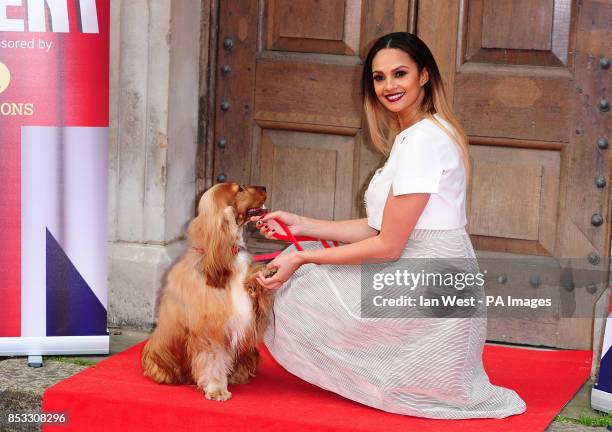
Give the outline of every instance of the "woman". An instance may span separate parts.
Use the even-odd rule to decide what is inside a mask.
[[[422,314],[416,319],[363,317],[361,293],[362,266],[350,265],[385,261],[418,262],[418,258],[460,258],[475,261],[475,255],[465,227],[467,222],[465,212],[466,180],[469,170],[467,137],[447,104],[439,71],[431,52],[419,38],[409,33],[393,33],[377,39],[365,60],[362,85],[365,113],[373,144],[388,157],[386,164],[375,173],[365,194],[367,218],[343,221],[323,221],[278,211],[252,219],[266,236],[272,235],[279,228],[272,218],[281,218],[294,233],[343,242],[339,247],[323,249],[315,242],[304,243],[304,252],[290,247],[267,265],[278,269],[274,276],[266,278],[260,273],[258,281],[268,289],[277,289],[273,318],[264,340],[274,358],[289,371],[307,381],[361,403],[394,413],[441,419],[479,418],[501,418],[524,412],[526,404],[514,391],[491,385],[482,365],[482,352],[486,334],[486,318],[482,312],[469,318],[453,318]],[[404,290],[410,295],[423,294],[422,286],[415,290]]]

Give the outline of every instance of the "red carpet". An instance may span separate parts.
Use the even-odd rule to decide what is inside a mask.
[[[390,414],[358,404],[309,384],[291,375],[274,362],[267,351],[263,353],[263,360],[257,377],[247,385],[229,386],[234,398],[224,403],[209,401],[193,386],[161,386],[147,379],[142,375],[140,363],[141,343],[49,388],[43,397],[43,411],[67,411],[69,418],[69,427],[45,427],[45,431],[208,431],[353,431],[422,431],[494,431],[498,432],[543,431],[589,376],[591,361],[591,351],[541,351],[486,345],[484,355],[485,367],[493,383],[514,389],[526,402],[528,410],[524,414],[503,419],[433,420]]]

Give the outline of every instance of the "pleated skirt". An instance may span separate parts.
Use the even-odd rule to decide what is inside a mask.
[[[399,318],[362,318],[361,299],[362,268],[358,265],[322,265],[308,264],[300,267],[289,280],[278,290],[264,342],[272,355],[286,370],[306,381],[360,403],[392,413],[438,419],[501,418],[525,412],[526,404],[515,391],[491,384],[481,362],[486,333],[486,316],[480,314],[467,318],[429,317],[405,319]],[[475,261],[475,255],[468,235],[464,229],[451,230],[414,230],[402,254],[402,258],[467,258]],[[322,248],[319,242],[303,242],[304,249]],[[283,254],[296,249],[290,245]]]

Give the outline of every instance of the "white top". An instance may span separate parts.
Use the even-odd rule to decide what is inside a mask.
[[[457,145],[449,136],[430,119],[423,119],[398,134],[393,145],[387,161],[383,167],[378,169],[370,182],[364,196],[368,225],[380,231],[382,223],[384,206],[391,186],[394,196],[412,193],[431,193],[430,198],[414,229],[455,229],[464,227],[467,222],[465,211],[466,179],[462,156]],[[451,131],[453,127],[436,114],[435,118]]]

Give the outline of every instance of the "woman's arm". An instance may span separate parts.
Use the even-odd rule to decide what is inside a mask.
[[[321,220],[298,215],[283,211],[275,211],[262,216],[255,216],[250,219],[251,222],[256,222],[256,226],[260,229],[261,233],[268,238],[272,238],[274,233],[286,234],[274,219],[277,218],[283,221],[288,227],[294,235],[299,236],[303,235],[328,240],[337,241],[345,243],[353,243],[378,234],[378,231],[370,227],[367,223],[367,218],[360,219],[336,221]]]
[[[309,263],[326,264],[359,264],[369,262],[392,261],[400,257],[411,233],[426,205],[430,197],[430,193],[415,193],[394,196],[390,189],[383,213],[382,227],[379,235],[371,236],[356,242],[336,247],[313,250],[296,251],[280,255],[267,265],[268,270],[276,268],[275,274],[266,277],[261,270],[256,280],[265,288],[274,290],[279,288],[301,265]]]
[[[370,236],[356,242],[334,248],[302,251],[297,253],[300,264],[310,263],[325,264],[357,264],[369,261],[388,261],[395,260],[400,257],[411,233],[426,205],[430,197],[430,193],[417,193],[394,196],[390,188],[383,214],[383,219],[380,234],[376,236]]]
[[[378,231],[368,225],[366,218],[349,220],[333,221],[322,220],[304,217],[302,215],[304,226],[304,235],[328,240],[337,241],[344,243],[354,243],[377,235]]]

